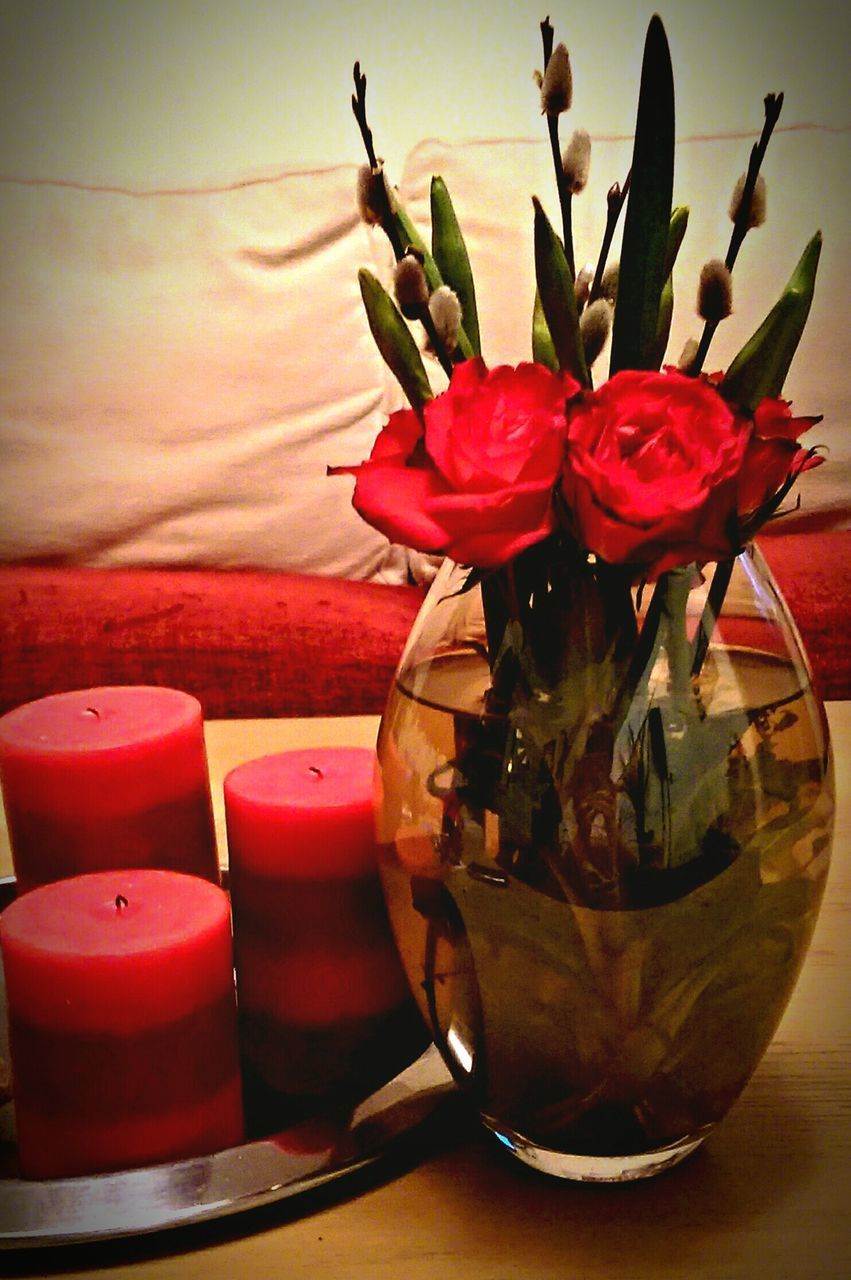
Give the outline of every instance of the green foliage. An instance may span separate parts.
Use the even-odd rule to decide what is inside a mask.
[[[725,398],[752,411],[763,398],[779,396],[806,323],[812,301],[822,241],[821,233],[817,232],[808,243],[782,294],[758,329],[736,356],[729,367],[719,389]]]
[[[461,304],[463,329],[473,355],[481,355],[481,349],[474,282],[466,245],[445,183],[441,177],[433,176],[431,185],[432,254],[443,281],[456,293]]]
[[[661,21],[654,15],[648,28],[643,59],[631,177],[622,244],[618,290],[612,337],[611,374],[625,368],[650,369],[656,349],[660,298],[665,284],[673,185],[674,143],[674,99],[673,76],[667,40]]]
[[[539,292],[536,288],[532,324],[532,346],[533,360],[554,372],[558,371],[558,360],[544,313]]]
[[[670,221],[664,266],[665,280],[660,297],[655,342],[651,350],[648,367],[658,370],[662,365],[668,346],[673,313],[674,298],[673,281],[673,268],[687,228],[689,209],[684,206],[678,206],[672,213]]]
[[[426,280],[431,291],[443,283],[439,269],[428,249],[419,231],[402,205],[397,203],[393,212],[393,216],[403,249],[410,247],[416,250],[422,257]]]
[[[690,211],[688,206],[677,206],[673,210],[670,218],[663,271],[665,279],[671,276],[681,246],[687,229]]]
[[[428,377],[415,341],[404,319],[392,299],[374,275],[365,269],[361,269],[358,274],[359,284],[371,331],[380,353],[399,383],[413,408],[419,412],[433,397]]]
[[[394,221],[404,247],[412,247],[422,258],[423,268],[430,293],[447,282],[454,289],[450,281],[444,279],[440,266],[430,252],[418,230],[402,205],[397,205],[394,211]],[[463,358],[470,358],[474,353],[464,325],[463,306],[465,301],[459,296],[462,306],[462,323],[458,339],[458,349]]]
[[[533,196],[534,214],[534,240],[537,287],[542,311],[550,336],[558,367],[569,372],[584,386],[591,385],[579,330],[578,315],[573,280],[562,244],[552,227],[538,199]]]
[[[649,355],[647,367],[658,371],[662,365],[668,345],[673,314],[674,297],[672,276],[668,275],[660,296],[656,335],[654,343]]]
[[[651,350],[648,366],[656,371],[661,367],[667,350],[672,320],[674,299],[673,280],[673,269],[688,224],[689,210],[684,206],[678,206],[673,212],[670,220],[664,267],[665,281],[660,297],[655,341]]]

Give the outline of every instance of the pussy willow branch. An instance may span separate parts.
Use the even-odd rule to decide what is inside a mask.
[[[728,270],[732,270],[742,244],[749,229],[752,201],[759,172],[773,131],[782,110],[783,94],[767,94],[764,100],[765,118],[760,138],[752,147],[748,167],[725,261]],[[720,321],[706,320],[695,357],[687,371],[690,376],[697,376],[702,370],[713,337]]]
[[[540,23],[540,27],[542,38],[544,71],[546,71],[546,67],[552,54],[554,39],[554,31],[548,16]]]
[[[374,182],[372,195],[375,200],[382,227],[390,242],[397,262],[404,255],[406,247],[402,244],[393,214],[390,198],[384,178],[382,162],[377,159],[374,147],[372,132],[367,120],[366,99],[367,79],[360,69],[360,63],[356,60],[353,71],[355,92],[352,96],[352,109],[361,134]]]
[[[760,138],[752,149],[745,181],[725,261],[727,268],[732,270],[740,248],[749,228],[749,222],[754,191],[759,173],[772,133],[781,113],[783,102],[783,93],[777,95],[769,94],[764,99],[765,120]]]
[[[725,261],[727,269],[732,270],[749,227],[752,202],[758,176],[772,133],[782,110],[783,94],[768,94],[764,100],[764,124],[759,140],[752,146],[748,167]],[[699,675],[708,651],[715,624],[723,605],[732,575],[735,557],[731,557],[716,566],[693,644],[692,659],[692,677]],[[706,321],[695,357],[687,372],[694,377],[702,370],[718,321]]]
[[[630,188],[631,169],[627,175],[622,188],[617,182],[612,185],[607,194],[607,220],[594,277],[588,299],[589,304],[600,297],[604,272],[619,217],[625,203]]]
[[[446,376],[451,379],[455,361],[448,351],[437,329],[428,306],[422,306],[417,313],[417,318],[423,326],[429,339],[430,345]],[[460,354],[457,359],[461,359]]]
[[[355,90],[351,100],[353,113],[359,128],[374,181],[372,194],[377,204],[382,227],[389,240],[397,263],[408,251],[409,247],[402,241],[393,211],[383,172],[383,163],[376,157],[372,131],[368,123],[366,103],[367,80],[365,74],[361,72],[360,63],[356,60],[353,71]],[[447,377],[451,377],[454,363],[438,332],[428,307],[423,305],[417,316],[428,337],[430,345]]]
[[[562,163],[559,136],[558,115],[547,114],[547,123],[562,221],[564,251],[572,277],[575,278],[575,263],[572,230],[572,194],[568,186]],[[547,16],[540,24],[542,37],[544,68],[544,75],[552,53],[554,38],[554,32]]]
[[[355,92],[352,96],[352,109],[359,127],[371,169],[375,172],[379,167],[374,149],[372,133],[367,121],[366,112],[366,87],[367,83],[365,74],[361,73],[359,61],[355,61],[353,71],[353,75],[355,86]]]

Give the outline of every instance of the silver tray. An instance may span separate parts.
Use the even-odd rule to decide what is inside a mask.
[[[376,1163],[457,1091],[433,1044],[408,1067],[353,1108],[347,1119],[335,1124],[321,1150],[297,1151],[297,1130],[285,1130],[210,1155],[107,1174],[39,1181],[0,1176],[0,1249],[69,1245],[140,1235],[224,1217],[302,1194]],[[0,878],[0,908],[9,901],[15,882]],[[5,1040],[5,992],[0,990],[2,1035]]]

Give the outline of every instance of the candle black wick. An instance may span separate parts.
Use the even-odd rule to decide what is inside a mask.
[[[92,707],[87,707],[84,713],[90,715],[99,720],[99,713],[96,708]]]
[[[309,766],[309,771],[317,778],[322,778],[323,776],[321,769],[314,765]]]
[[[118,894],[115,899],[116,908],[120,911],[128,906],[128,900],[123,894]]]

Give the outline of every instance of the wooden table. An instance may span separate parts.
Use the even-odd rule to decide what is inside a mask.
[[[617,1187],[586,1186],[549,1180],[512,1160],[471,1121],[453,1110],[386,1164],[303,1198],[185,1230],[135,1240],[53,1253],[0,1255],[0,1274],[100,1276],[115,1280],[397,1280],[677,1280],[842,1280],[851,1274],[851,1023],[847,991],[851,966],[851,702],[828,705],[835,752],[839,808],[833,862],[820,920],[803,973],[777,1035],[743,1096],[704,1147],[679,1167],[656,1180]],[[247,758],[291,746],[331,742],[372,745],[377,721],[368,719],[218,722],[208,724],[208,744],[218,822],[222,831],[220,783],[225,770]],[[4,832],[0,830],[0,867],[9,854]]]

